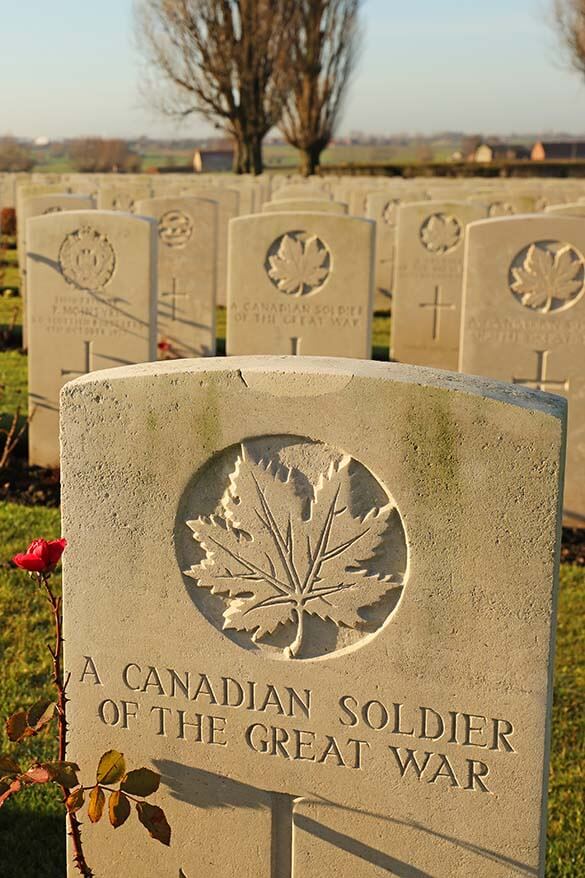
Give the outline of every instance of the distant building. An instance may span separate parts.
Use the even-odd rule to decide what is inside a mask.
[[[231,171],[233,166],[234,150],[230,146],[217,149],[196,149],[193,159],[193,168],[196,173]]]
[[[502,143],[490,143],[486,142],[479,145],[470,157],[471,161],[488,164],[497,161],[509,161],[527,159],[531,157],[530,150],[522,145],[514,145]]]
[[[531,157],[533,161],[556,160],[563,160],[567,161],[581,159],[585,159],[585,141],[571,141],[553,142],[543,141],[537,143],[532,150]]]

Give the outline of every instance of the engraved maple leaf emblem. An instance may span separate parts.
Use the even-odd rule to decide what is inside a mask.
[[[401,577],[377,572],[377,554],[389,530],[396,525],[397,510],[390,502],[382,508],[373,508],[357,518],[352,512],[352,478],[349,455],[330,467],[312,488],[308,515],[294,484],[292,469],[270,462],[253,462],[242,447],[221,503],[221,513],[186,522],[205,554],[205,559],[185,572],[201,586],[224,598],[223,628],[246,632],[256,641],[274,633],[279,626],[295,626],[291,644],[284,650],[287,658],[297,657],[302,652],[305,616],[313,616],[337,626],[359,628],[366,621],[360,611],[377,603],[391,590],[402,585]]]
[[[428,219],[424,224],[421,230],[421,238],[422,242],[427,249],[433,253],[442,255],[455,247],[459,242],[461,238],[461,226],[459,222],[455,217],[442,214],[435,214]]]
[[[530,246],[521,264],[512,268],[512,278],[511,289],[519,296],[522,304],[531,309],[546,313],[554,309],[556,300],[563,304],[572,299],[583,289],[584,279],[584,268],[583,261],[572,247],[568,245],[563,246],[555,252],[542,244],[535,243]]]
[[[329,251],[317,236],[311,236],[304,242],[302,238],[287,234],[283,236],[277,251],[274,255],[269,256],[269,275],[279,290],[287,294],[299,296],[303,295],[322,285],[329,273]]]

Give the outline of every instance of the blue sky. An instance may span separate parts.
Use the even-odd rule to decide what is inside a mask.
[[[347,105],[341,132],[357,129],[379,133],[406,131],[426,133],[445,129],[487,133],[561,130],[576,133],[585,132],[585,82],[564,70],[555,36],[547,24],[552,0],[492,0],[489,4],[476,0],[365,0],[363,53]],[[152,114],[143,104],[139,92],[140,63],[132,42],[132,0],[0,0],[0,134],[58,137],[95,134],[104,136],[167,135],[197,136],[209,132],[204,123],[194,118],[178,128]]]

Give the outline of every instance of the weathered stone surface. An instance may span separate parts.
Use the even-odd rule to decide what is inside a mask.
[[[295,199],[304,199],[331,200],[332,196],[325,185],[319,185],[312,183],[293,183],[281,186],[272,193],[272,200],[277,201]]]
[[[468,229],[460,369],[467,373],[484,375],[565,396],[570,402],[567,472],[565,486],[565,523],[585,526],[585,329],[585,230],[582,218],[541,215],[472,224]]]
[[[86,376],[68,385],[62,394],[63,528],[69,541],[64,570],[66,669],[70,674],[71,750],[91,785],[98,757],[111,747],[122,751],[131,767],[150,766],[163,775],[154,801],[166,811],[173,833],[170,849],[148,841],[135,815],[114,834],[104,821],[83,833],[88,858],[98,875],[278,878],[367,878],[379,874],[441,878],[542,876],[550,720],[552,641],[558,568],[558,516],[566,402],[517,387],[403,366],[308,358],[242,358],[145,365]]]
[[[265,202],[262,208],[262,212],[303,212],[307,211],[345,215],[348,213],[348,205],[342,203],[329,200],[322,200],[315,198],[307,198],[303,199],[293,199]]]
[[[73,377],[95,370],[156,359],[156,225],[153,220],[110,212],[80,211],[54,214],[29,220],[27,235],[28,248],[29,408],[32,418],[29,428],[29,460],[31,464],[54,468],[59,467],[58,420],[58,401],[61,387]]]
[[[216,202],[195,198],[163,197],[137,202],[136,213],[152,217],[156,220],[158,233],[158,339],[165,345],[170,345],[169,353],[173,356],[187,357],[215,355],[215,329],[216,277],[218,228],[218,206]]]
[[[398,214],[397,247],[391,333],[391,352],[394,360],[456,371],[458,366],[465,229],[468,223],[486,216],[486,206],[461,202],[425,202],[400,206]]]
[[[574,202],[572,203],[567,203],[551,205],[546,208],[545,213],[553,215],[557,215],[578,216],[585,217],[585,203]]]
[[[319,213],[306,212],[263,214],[231,221],[230,232],[227,330],[226,348],[230,355],[267,353],[358,357],[369,358],[371,353],[371,316],[373,296],[374,249],[375,225],[370,221]]]

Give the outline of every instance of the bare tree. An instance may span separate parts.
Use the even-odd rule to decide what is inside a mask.
[[[137,0],[135,7],[136,29],[139,49],[146,59],[151,72],[147,91],[164,113],[184,117],[197,112],[231,136],[236,146],[234,170],[240,173],[252,170],[256,175],[263,170],[262,141],[270,129],[279,121],[291,81],[291,68],[287,62],[295,24],[297,0]]]
[[[286,105],[281,126],[287,140],[301,151],[301,172],[307,176],[314,173],[318,167],[321,153],[333,137],[355,64],[359,39],[358,18],[362,0],[297,0],[297,35],[290,53],[290,63],[295,73],[294,85]]]
[[[35,166],[35,161],[29,149],[22,145],[13,136],[7,135],[0,139],[0,171],[5,172],[12,172],[29,171]]]
[[[69,150],[69,155],[76,170],[82,172],[110,172],[127,173],[140,171],[142,162],[140,156],[131,150],[127,142],[119,139],[85,138],[72,141]]]
[[[575,71],[585,76],[585,0],[554,0],[554,9],[556,26],[567,54],[570,65]]]

